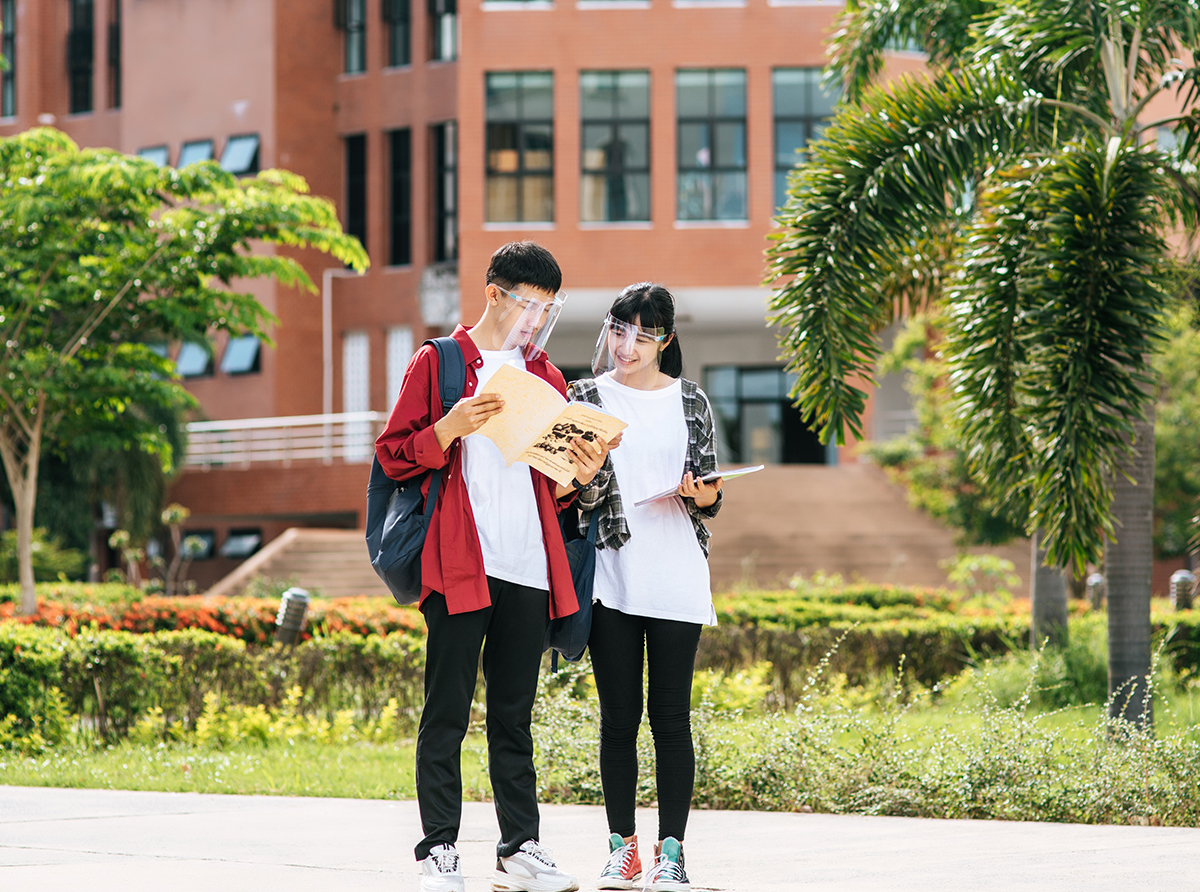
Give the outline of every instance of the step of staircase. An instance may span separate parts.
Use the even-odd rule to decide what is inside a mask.
[[[880,469],[870,464],[848,464],[834,467],[795,465],[771,466],[761,472],[728,482],[720,514],[708,524],[713,534],[709,564],[715,591],[736,584],[776,587],[795,575],[840,574],[845,580],[934,586],[947,585],[946,573],[940,563],[964,551],[992,553],[1012,561],[1021,583],[1012,593],[1027,597],[1030,558],[1029,543],[1023,540],[1006,546],[962,549],[955,544],[953,531],[909,505],[903,488],[891,483]]]
[[[840,574],[845,580],[935,586],[948,584],[942,563],[964,550],[955,545],[953,531],[909,506],[903,489],[893,484],[874,465],[850,464],[839,466],[774,466],[727,484],[721,513],[708,524],[713,534],[710,563],[714,592],[738,585],[780,588],[795,575]],[[370,567],[362,530],[290,528],[209,590],[210,595],[237,595],[252,578],[293,579],[301,587],[328,597],[364,595],[391,596]],[[964,549],[992,553],[1012,561],[1021,583],[1012,593],[1028,596],[1029,542],[1023,541],[1008,546]]]

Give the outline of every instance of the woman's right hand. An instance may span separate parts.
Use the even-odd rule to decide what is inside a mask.
[[[461,399],[451,410],[434,424],[434,431],[440,448],[444,452],[454,440],[477,432],[489,419],[503,411],[504,401],[496,394],[484,393],[473,397]]]

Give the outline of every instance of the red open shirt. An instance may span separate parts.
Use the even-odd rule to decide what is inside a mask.
[[[424,344],[409,363],[399,396],[385,429],[376,442],[376,454],[386,474],[400,482],[434,469],[444,468],[442,482],[422,554],[422,601],[432,591],[444,594],[451,615],[481,609],[491,604],[478,534],[463,473],[461,443],[457,438],[444,453],[440,448],[432,425],[443,416],[438,384],[438,353],[434,347]],[[579,609],[557,516],[562,506],[555,498],[556,482],[534,469],[530,469],[546,553],[550,593],[549,617],[558,618],[575,612]],[[461,324],[452,335],[461,347],[466,364],[465,398],[476,395],[478,368],[483,364],[478,348]],[[539,358],[525,362],[527,370],[551,384],[565,397],[565,377],[542,353]],[[428,493],[429,479],[422,481],[422,492]]]

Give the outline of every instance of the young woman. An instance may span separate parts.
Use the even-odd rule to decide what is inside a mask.
[[[612,306],[602,328],[593,362],[595,377],[570,384],[568,397],[598,405],[627,422],[619,449],[612,450],[599,474],[579,494],[580,530],[585,534],[593,512],[599,512],[593,619],[589,647],[601,709],[600,769],[610,834],[610,856],[597,884],[597,889],[631,889],[642,871],[635,830],[636,740],[642,714],[643,654],[648,668],[647,708],[655,745],[659,810],[659,840],[643,886],[648,892],[689,891],[682,846],[693,789],[695,764],[690,724],[690,699],[695,656],[702,625],[715,623],[707,559],[708,532],[703,521],[716,515],[721,503],[721,480],[705,483],[699,479],[717,470],[711,409],[704,393],[692,382],[681,378],[682,356],[674,324],[674,299],[664,286],[642,282],[625,288]],[[634,503],[674,489],[675,494],[639,507]]]

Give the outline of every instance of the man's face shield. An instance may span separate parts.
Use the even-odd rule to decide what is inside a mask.
[[[662,345],[668,338],[665,328],[648,328],[621,321],[608,315],[603,323],[593,356],[592,367],[594,375],[599,376],[609,372],[632,373],[650,364],[657,369]]]
[[[519,286],[519,291],[513,292],[492,283],[499,293],[500,310],[496,330],[504,338],[501,350],[520,349],[524,358],[530,360],[542,355],[567,296],[565,292],[560,291],[552,297],[524,286]]]

